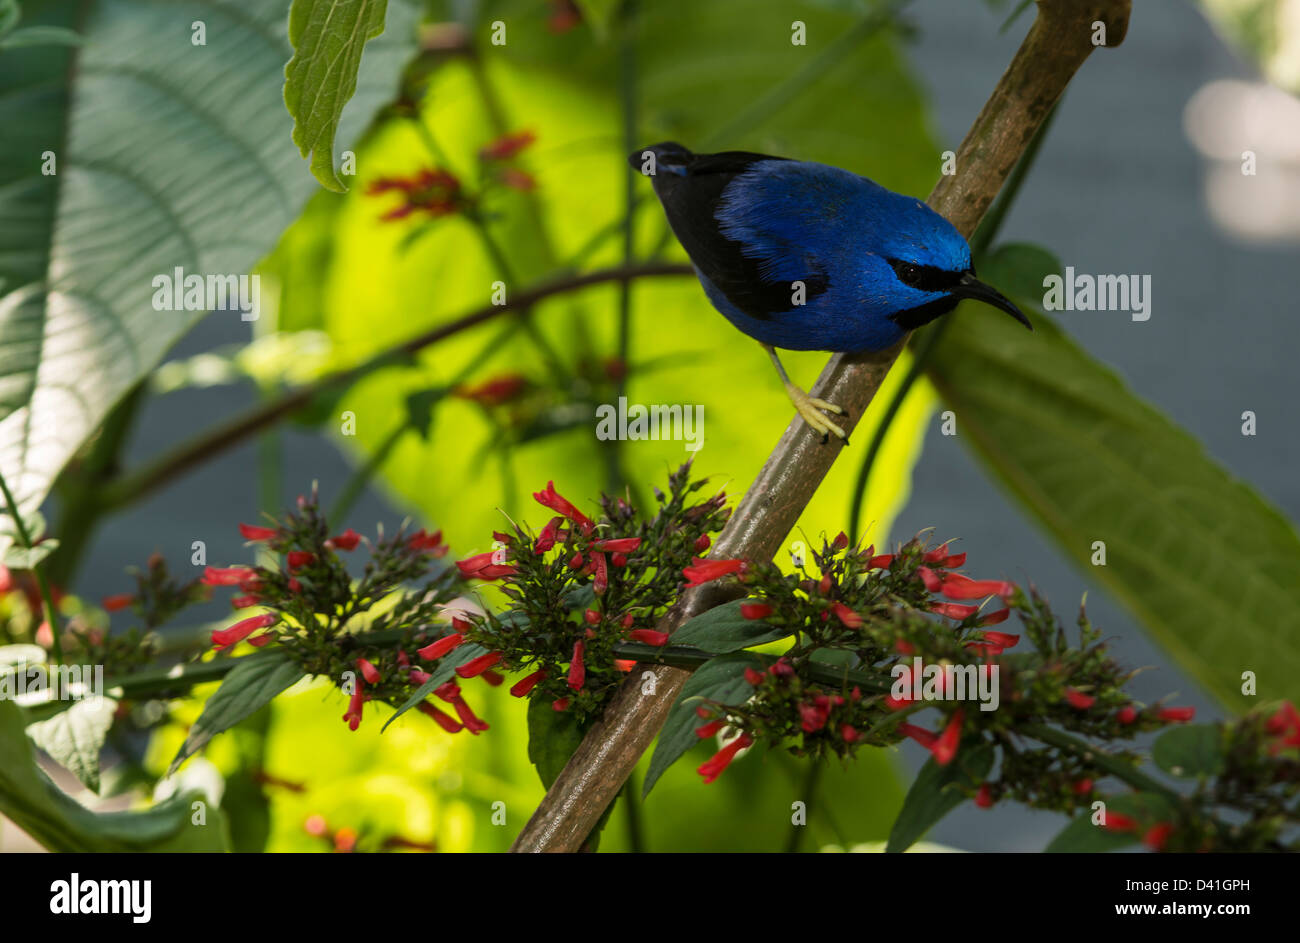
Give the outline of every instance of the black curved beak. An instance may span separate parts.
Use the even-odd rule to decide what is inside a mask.
[[[1031,322],[1012,302],[990,286],[977,280],[972,272],[965,272],[961,277],[957,285],[950,290],[951,294],[959,298],[978,300],[997,308],[1007,313],[1031,330],[1033,330]]]

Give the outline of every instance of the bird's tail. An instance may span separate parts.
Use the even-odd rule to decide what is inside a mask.
[[[633,169],[648,175],[654,175],[661,170],[682,174],[689,165],[696,159],[696,155],[683,146],[674,142],[663,142],[638,149],[629,155],[628,162]]]

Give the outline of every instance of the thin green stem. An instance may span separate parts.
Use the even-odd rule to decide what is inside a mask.
[[[813,758],[809,763],[802,787],[797,797],[805,806],[805,824],[801,825],[792,823],[785,847],[785,853],[794,853],[798,852],[801,840],[807,827],[806,815],[813,806],[813,801],[817,788],[824,762],[821,758]]]
[[[43,570],[39,563],[34,563],[31,569],[43,602],[46,621],[51,631],[52,651],[56,664],[60,666],[63,662],[63,653],[60,635],[61,630],[51,591]],[[0,474],[0,487],[9,513],[14,523],[16,534],[21,541],[24,548],[30,551],[35,545],[17,504],[2,474]]]
[[[1157,793],[1177,803],[1183,803],[1184,797],[1161,782],[1143,773],[1127,761],[1111,756],[1088,742],[1056,729],[1042,724],[1026,724],[1017,728],[1016,732],[1069,752],[1140,791]]]
[[[632,853],[644,853],[646,849],[639,784],[635,771],[629,777],[622,790],[622,799],[624,807],[629,849]]]

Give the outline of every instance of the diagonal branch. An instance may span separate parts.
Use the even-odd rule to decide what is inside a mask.
[[[1103,22],[1107,45],[1118,45],[1126,33],[1131,0],[1038,0],[1038,15],[1028,35],[956,153],[957,174],[941,178],[927,202],[969,238],[1033,136],[1080,66],[1093,51],[1094,22]],[[679,668],[657,666],[653,694],[644,694],[642,677],[630,677],[580,745],[514,843],[513,852],[578,851],[657,733],[689,673]],[[786,431],[714,546],[714,558],[768,559],[774,555],[820,484],[842,446],[837,442],[822,446],[820,438],[797,416]],[[833,356],[813,389],[813,395],[844,406],[852,417],[862,417],[901,349],[902,343],[884,352]],[[728,590],[709,584],[687,592],[657,627],[670,633],[686,620],[726,600]]]

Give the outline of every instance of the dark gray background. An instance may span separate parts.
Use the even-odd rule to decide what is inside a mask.
[[[1202,200],[1203,161],[1183,135],[1182,114],[1188,99],[1208,80],[1253,72],[1235,59],[1192,5],[1178,2],[1138,2],[1125,45],[1097,53],[1074,82],[1030,180],[1002,230],[1005,239],[1040,242],[1081,273],[1151,273],[1154,298],[1151,321],[1136,324],[1120,313],[1061,313],[1061,321],[1097,358],[1113,366],[1136,390],[1201,439],[1220,462],[1255,486],[1293,520],[1300,516],[1300,483],[1292,470],[1300,459],[1300,442],[1293,434],[1290,356],[1300,336],[1294,305],[1297,252],[1294,247],[1260,248],[1237,243],[1217,230]],[[1138,626],[1039,534],[984,476],[957,439],[940,436],[936,423],[915,474],[914,494],[894,533],[909,534],[943,520],[946,534],[958,534],[982,572],[1031,577],[1062,612],[1069,612],[1087,589],[1093,621],[1116,638],[1115,651],[1129,665],[1161,665],[1133,682],[1136,696],[1149,701],[1174,691],[1204,718],[1218,716],[1210,701],[1148,644]],[[245,445],[183,478],[115,519],[97,536],[76,589],[92,598],[130,588],[121,571],[160,549],[173,561],[187,560],[192,539],[206,540],[210,562],[222,564],[248,558],[234,523],[257,520],[254,445]],[[1028,17],[999,37],[1000,18],[979,2],[916,2],[909,16],[921,29],[911,53],[916,73],[929,89],[941,142],[955,147],[1023,36]],[[175,394],[148,404],[128,452],[133,464],[159,453],[185,431],[199,430],[253,402],[248,389],[224,387]],[[934,829],[931,840],[970,850],[1040,850],[1064,822],[1059,816],[1001,807],[986,812],[967,805]],[[347,480],[351,467],[329,440],[290,429],[284,440],[283,483],[295,489],[315,478],[332,494]],[[177,357],[247,339],[247,326],[230,316],[210,316],[176,349]],[[403,513],[372,491],[353,509],[352,522],[393,521]],[[1260,433],[1252,439],[1239,434],[1242,410],[1256,410]],[[903,755],[914,768],[925,756],[909,745]]]

